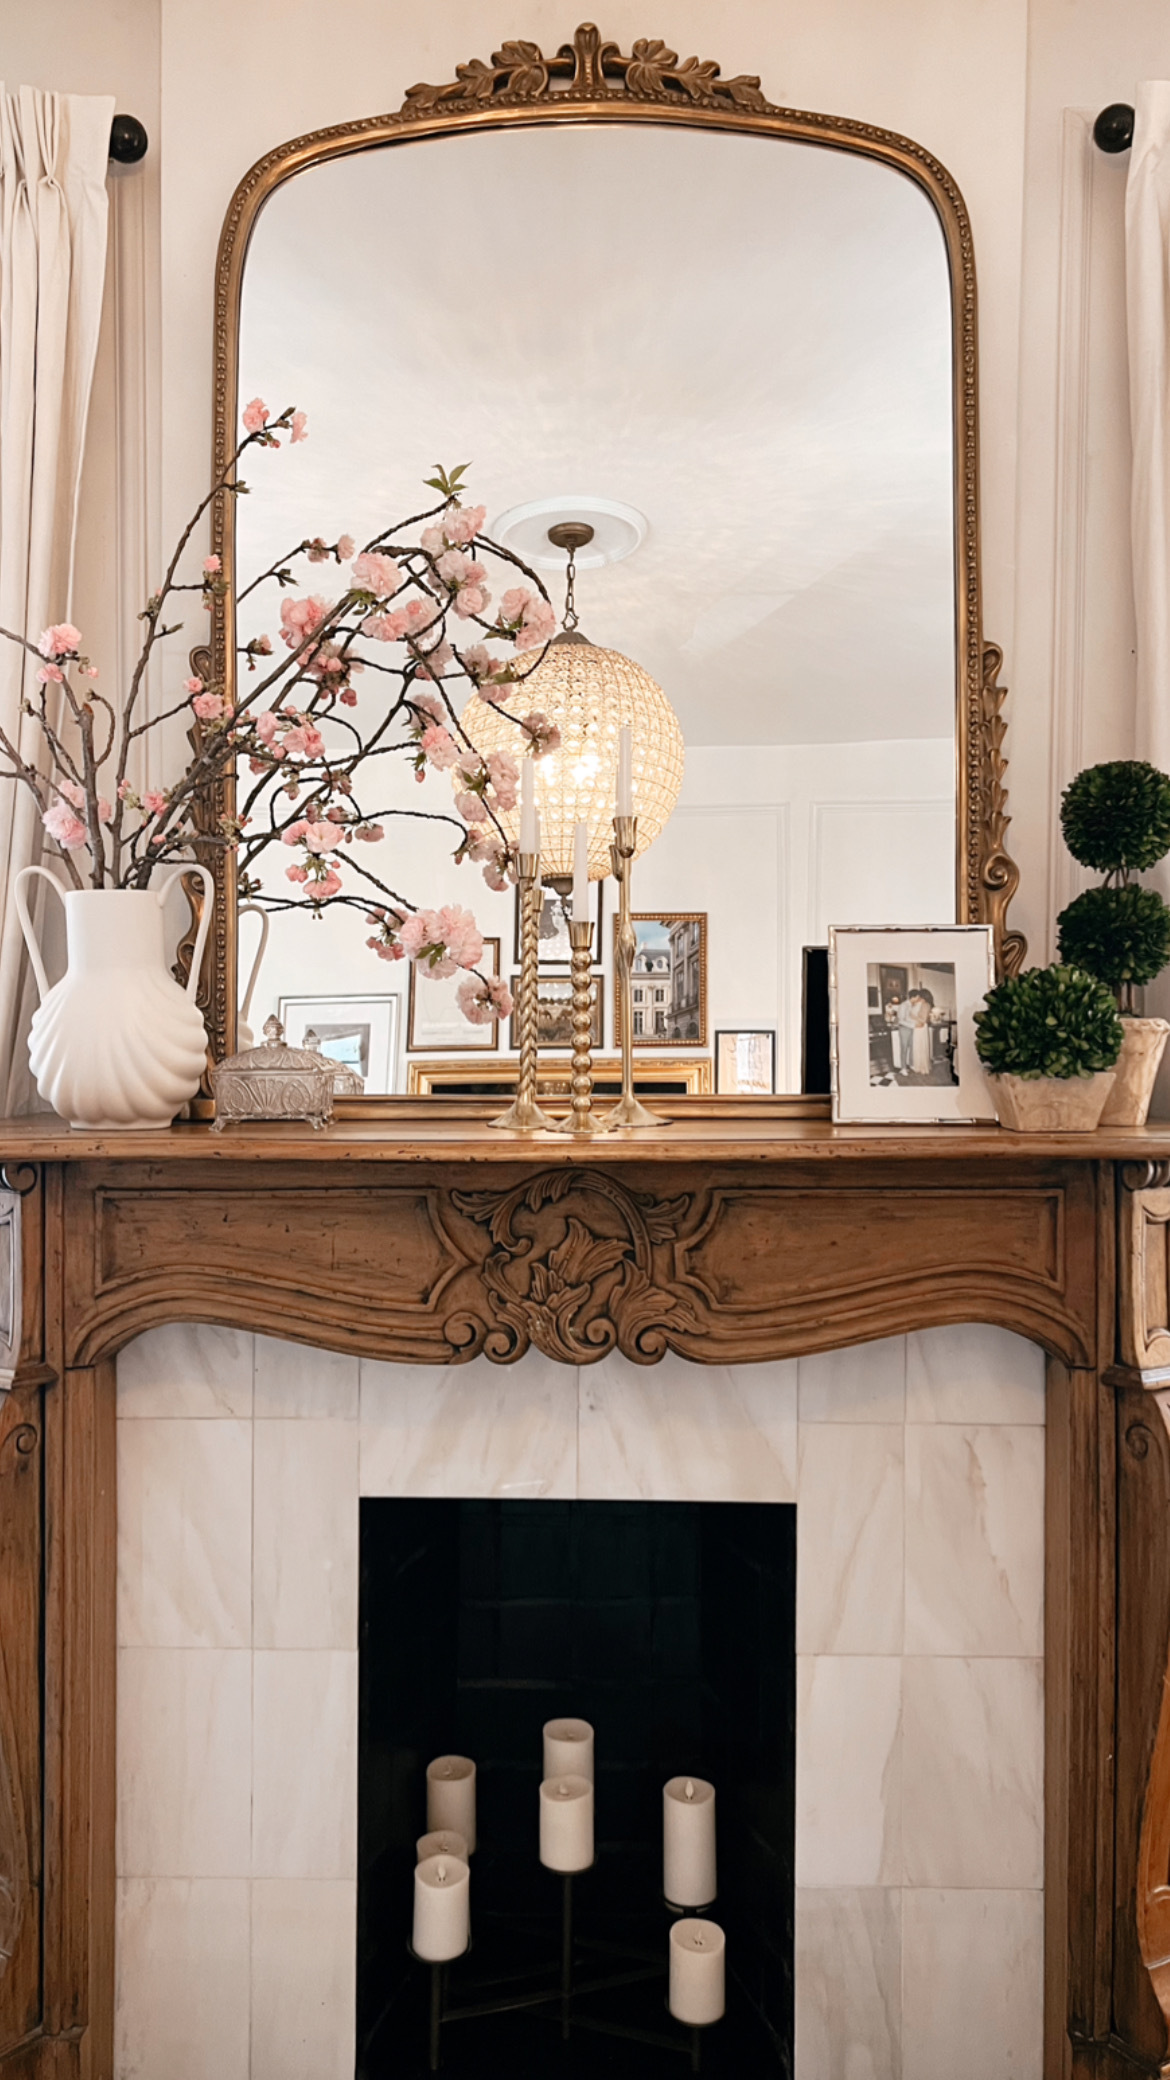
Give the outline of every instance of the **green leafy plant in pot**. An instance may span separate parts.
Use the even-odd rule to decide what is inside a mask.
[[[988,1073],[1001,1125],[1024,1131],[1090,1131],[1097,1125],[1115,1077],[1115,1068],[1122,1046],[1122,1026],[1111,991],[1092,975],[1078,968],[1056,964],[1047,968],[1031,968],[989,990],[984,1009],[975,1015],[977,1053]]]
[[[1060,958],[1093,976],[1115,994],[1124,1036],[1115,1082],[1102,1113],[1103,1124],[1141,1125],[1146,1119],[1157,1072],[1170,1030],[1167,1020],[1139,1016],[1137,991],[1170,964],[1170,909],[1159,893],[1131,877],[1154,866],[1170,852],[1170,777],[1145,761],[1112,761],[1083,770],[1065,791],[1061,806],[1062,831],[1069,850],[1078,862],[1104,874],[1103,885],[1086,890],[1060,914],[1057,922]]]

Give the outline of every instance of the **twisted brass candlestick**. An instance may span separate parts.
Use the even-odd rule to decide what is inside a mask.
[[[670,1123],[649,1110],[635,1095],[633,1084],[633,1051],[632,971],[637,942],[630,914],[631,867],[636,845],[637,817],[616,815],[613,820],[614,838],[611,847],[611,861],[619,892],[619,913],[615,952],[616,979],[620,1016],[622,1071],[622,1097],[606,1123],[607,1127],[662,1127]]]
[[[518,1003],[516,1013],[519,1036],[519,1057],[515,1099],[504,1113],[489,1123],[494,1127],[522,1131],[557,1130],[559,1123],[543,1111],[536,1101],[538,1054],[537,1024],[538,998],[539,923],[543,902],[538,853],[517,853],[517,867],[521,921],[521,960]]]
[[[591,1096],[593,1074],[591,1052],[593,1012],[592,1007],[592,923],[571,921],[570,925],[573,1041],[570,1117],[566,1123],[570,1135],[587,1137],[605,1132],[607,1128],[592,1111]]]

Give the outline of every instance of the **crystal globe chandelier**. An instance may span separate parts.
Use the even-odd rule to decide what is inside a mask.
[[[593,645],[578,631],[574,599],[575,553],[593,538],[593,528],[582,522],[565,522],[548,529],[549,540],[568,552],[566,607],[562,632],[551,642],[540,665],[514,688],[506,705],[514,714],[542,711],[561,732],[560,748],[535,760],[535,798],[540,817],[542,878],[547,882],[568,882],[572,877],[574,826],[583,819],[589,830],[589,878],[598,881],[609,874],[620,728],[631,725],[634,811],[637,817],[637,856],[658,838],[677,802],[683,773],[684,743],[678,719],[661,687],[639,666],[621,653]],[[502,750],[518,757],[522,739],[507,713],[472,694],[461,716],[462,725],[479,753]],[[519,844],[519,807],[498,817],[511,845]]]

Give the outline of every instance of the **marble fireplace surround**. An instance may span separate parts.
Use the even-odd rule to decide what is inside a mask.
[[[365,1360],[223,1328],[183,1325],[147,1332],[118,1356],[118,1844],[116,2080],[352,2080],[355,1952],[358,1496],[386,1495],[798,1502],[797,2080],[986,2080],[991,2073],[1040,2080],[1042,2061],[1044,1361],[1037,1347],[992,1326],[939,1328],[797,1360],[708,1368],[669,1358],[649,1371],[616,1356],[583,1370],[532,1353],[503,1372],[481,1360],[445,1371]]]
[[[818,1453],[860,1455],[863,1430],[899,1430],[899,1419],[823,1422],[802,1390],[819,1370],[858,1379],[902,1347],[901,1598],[901,1649],[832,1645],[806,1646],[808,1725],[821,1702],[839,1752],[813,1745],[801,1799],[823,1763],[852,1794],[846,1730],[880,1723],[873,1690],[834,1712],[831,1681],[861,1682],[861,1664],[897,1664],[898,1752],[865,1825],[834,1808],[840,1840],[870,1847],[846,1868],[800,1870],[802,1954],[813,1957],[815,1917],[846,1895],[851,1918],[819,1941],[851,1959],[908,2063],[922,2017],[908,1964],[922,1924],[942,1940],[944,1895],[1041,1894],[1032,1870],[931,1865],[920,1824],[925,1787],[970,1747],[971,1697],[935,1696],[935,1751],[909,1748],[928,1663],[941,1686],[1040,1658],[1022,1634],[973,1650],[965,1625],[1029,1607],[1013,1561],[1010,1594],[952,1600],[946,1636],[916,1633],[930,1614],[911,1553],[925,1503],[961,1430],[1029,1429],[1044,1440],[1043,2080],[1126,2080],[1166,2074],[1170,1963],[1170,1131],[1035,1137],[981,1129],[852,1129],[778,1112],[717,1122],[685,1107],[664,1142],[512,1148],[466,1114],[227,1135],[196,1127],[132,1136],[71,1134],[37,1121],[2,1124],[0,1180],[20,1202],[20,1311],[0,1276],[0,1345],[20,1354],[10,1392],[0,1392],[0,1944],[0,2080],[113,2080],[118,1936],[126,1969],[134,1954],[119,1912],[117,1690],[123,1676],[123,1750],[130,1733],[127,1655],[195,1672],[200,1656],[237,1655],[250,1672],[239,1754],[263,1753],[268,1657],[352,1654],[352,1646],[267,1646],[254,1627],[272,1603],[269,1447],[284,1437],[294,1470],[318,1419],[348,1433],[353,1506],[373,1379],[437,1408],[452,1394],[475,1466],[514,1481],[490,1456],[481,1412],[552,1379],[570,1464],[587,1471],[604,1433],[592,1404],[620,1376],[608,1461],[620,1471],[642,1432],[657,1483],[687,1407],[724,1443],[753,1380],[796,1407],[787,1480],[813,1480]],[[231,1645],[168,1645],[166,1599],[144,1609],[138,1647],[118,1587],[120,1449],[200,1425],[217,1452],[230,1452],[233,1423],[247,1430],[247,1634]],[[267,1907],[295,1918],[292,1886],[318,1878],[278,1867],[253,1826],[264,1802],[249,1773],[247,1820],[215,1873],[185,1875],[182,1857],[122,1838],[121,1877],[159,1905],[197,1884],[233,1886],[251,2045],[263,2031]],[[175,1339],[209,1318],[251,1358],[250,1414],[128,1413],[134,1356],[117,1361],[148,1330]],[[948,1418],[913,1399],[922,1350],[969,1324],[1009,1333],[1048,1356],[1044,1425],[995,1409],[993,1377]],[[313,1379],[356,1371],[357,1415],[271,1413],[258,1337],[295,1340],[277,1364],[291,1391],[312,1349]],[[1024,1991],[1010,2014],[984,2001],[967,2069],[991,2080],[1034,2070]],[[1012,1557],[1016,1506],[1000,1505],[971,1583]],[[825,1999],[804,2003],[804,2044],[833,2026]],[[962,1929],[955,1948],[972,1961],[999,1937],[994,1916],[978,1941]],[[182,1719],[163,1689],[156,1728],[163,1748]],[[162,1394],[186,1391],[168,1364],[150,1385]],[[884,1487],[858,1551],[888,1519]],[[192,1533],[190,1587],[199,1585],[201,1539]],[[962,1840],[963,1798],[948,1813]],[[862,2052],[859,2080],[882,2070]],[[868,1556],[857,1582],[884,1573]]]

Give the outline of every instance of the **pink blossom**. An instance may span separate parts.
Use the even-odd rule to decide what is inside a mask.
[[[445,546],[462,546],[470,542],[482,528],[486,515],[486,507],[463,508],[452,504],[445,510],[440,523],[424,530],[420,538],[423,548],[433,555],[439,555]]]
[[[78,651],[82,640],[80,631],[70,624],[59,624],[48,627],[40,636],[37,647],[43,657],[48,658],[60,657]]]
[[[338,539],[336,547],[339,559],[344,562],[350,561],[354,554],[355,545],[354,539],[347,534],[341,534]]]
[[[302,410],[295,410],[290,421],[290,442],[295,444],[307,438],[307,414]]]
[[[300,724],[287,729],[283,741],[284,750],[296,756],[311,758],[321,757],[325,749],[324,739],[314,725],[306,719]]]
[[[449,731],[440,724],[436,723],[422,733],[420,746],[429,763],[439,770],[444,770],[455,764],[458,757],[458,748]]]
[[[353,561],[353,576],[355,585],[380,597],[386,597],[397,592],[402,584],[402,575],[399,567],[390,557],[378,552],[364,552]]]
[[[556,617],[550,603],[526,587],[514,587],[504,594],[501,603],[501,620],[507,630],[512,632],[517,649],[522,650],[533,648],[550,640],[556,631]]]
[[[489,753],[487,760],[487,768],[490,781],[498,796],[500,807],[507,812],[515,806],[520,775],[518,765],[506,752],[497,751]]]
[[[76,782],[63,780],[56,783],[58,793],[77,810],[86,810],[87,798],[84,788]],[[97,810],[99,821],[106,823],[110,821],[112,812],[109,802],[102,797],[97,804]]]
[[[440,978],[454,974],[457,968],[473,968],[482,955],[483,938],[472,914],[457,905],[448,905],[437,911],[425,910],[408,917],[400,928],[401,943],[409,957],[425,965],[431,974]]]
[[[43,812],[42,820],[45,829],[63,850],[73,850],[85,844],[87,834],[85,825],[64,802],[59,801]]]
[[[495,892],[503,893],[508,888],[508,881],[499,862],[491,861],[483,867],[483,878],[488,887]]]
[[[286,868],[286,878],[296,883],[304,883],[308,878],[308,870],[304,865],[294,864]]]
[[[64,674],[56,664],[45,664],[38,668],[36,676],[38,681],[42,683],[63,683]]]
[[[93,680],[97,679],[99,675],[99,670],[93,664],[81,667],[81,674]]]
[[[474,1025],[486,1025],[499,1018],[507,1018],[514,1008],[511,993],[500,979],[468,975],[458,986],[456,994],[459,1007],[464,1016]]]
[[[367,842],[379,842],[385,837],[384,827],[376,822],[359,826],[355,832],[355,836],[360,840]]]
[[[213,553],[204,559],[202,568],[205,575],[210,576],[218,575],[221,570],[221,558]]]
[[[560,748],[562,740],[560,729],[541,711],[532,711],[522,719],[522,727],[528,733],[532,755],[539,757],[554,752]]]
[[[309,900],[315,902],[323,902],[330,899],[341,890],[343,884],[340,874],[331,866],[324,875],[307,881],[305,892]]]
[[[366,617],[361,624],[361,632],[371,639],[386,642],[400,641],[406,632],[407,624],[406,616],[403,610],[388,613],[372,614]]]
[[[281,603],[282,638],[290,649],[297,649],[305,639],[313,633],[333,610],[329,603],[318,596],[298,599],[286,598]]]
[[[366,942],[367,947],[375,951],[379,958],[389,961],[397,961],[405,958],[405,948],[397,941],[387,942],[371,935]]]
[[[266,425],[269,415],[268,408],[258,396],[248,404],[243,413],[243,426],[249,434],[257,433]]]
[[[225,712],[227,705],[222,695],[214,692],[205,692],[196,696],[192,703],[194,714],[201,720],[219,720]]]
[[[162,815],[166,810],[168,805],[166,795],[158,790],[150,790],[143,796],[143,807],[152,816]]]
[[[410,706],[418,711],[420,715],[430,716],[435,723],[443,723],[446,714],[446,710],[440,697],[426,691],[415,684],[411,687],[408,697]]]
[[[327,561],[331,553],[323,537],[318,536],[308,543],[305,552],[308,560],[312,563],[321,563]]]
[[[405,618],[405,633],[417,640],[429,630],[434,630],[441,619],[441,611],[434,602],[415,597],[408,601],[403,611]]]
[[[459,618],[469,618],[482,615],[490,602],[490,593],[486,587],[470,584],[461,588],[457,594],[454,603],[454,611]]]
[[[123,779],[118,785],[117,790],[117,796],[120,801],[133,798],[133,790],[128,780]]]
[[[276,711],[269,710],[261,713],[256,719],[255,726],[257,735],[267,747],[273,748],[280,720]]]
[[[482,824],[486,816],[486,812],[482,797],[478,794],[467,791],[462,791],[455,794],[454,805],[458,814],[469,824],[478,825]]]
[[[303,843],[310,852],[318,856],[335,848],[341,839],[341,833],[336,824],[327,820],[318,822],[301,818],[288,826],[282,835],[282,841],[287,845]]]
[[[347,686],[341,690],[339,697],[342,704],[348,707],[355,707],[357,703],[357,694],[353,688]]]
[[[435,566],[437,575],[453,588],[468,584],[481,584],[486,581],[487,573],[485,567],[461,549],[450,548],[437,558]]]
[[[268,656],[272,654],[272,641],[270,636],[265,633],[251,640],[249,647],[256,655]]]
[[[445,641],[436,644],[418,659],[418,668],[421,676],[438,680],[444,675],[454,656],[453,647]]]
[[[185,690],[193,695],[203,692],[204,688],[203,679],[197,676],[188,677],[183,683]]]

